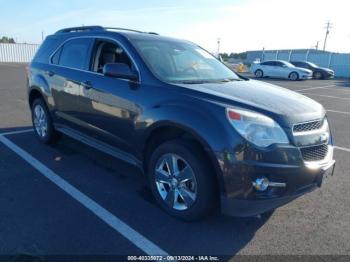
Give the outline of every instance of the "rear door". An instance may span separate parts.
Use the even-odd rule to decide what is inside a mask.
[[[72,125],[76,128],[80,128],[81,124],[78,117],[79,107],[80,86],[82,81],[86,78],[86,73],[88,69],[90,58],[89,54],[91,51],[93,39],[89,38],[76,38],[67,41],[55,52],[51,58],[52,69],[49,73],[52,95],[56,109],[55,114],[57,118],[57,122]]]
[[[261,69],[263,70],[264,76],[273,76],[274,74],[274,62],[272,61],[266,61],[268,62],[263,62],[261,65]]]

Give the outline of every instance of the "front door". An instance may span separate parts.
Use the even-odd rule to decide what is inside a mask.
[[[79,115],[80,120],[86,123],[87,128],[86,132],[98,139],[113,145],[126,152],[133,153],[132,147],[130,144],[131,138],[134,132],[136,120],[142,110],[136,101],[140,99],[139,85],[128,80],[105,76],[102,74],[103,66],[107,63],[124,63],[134,69],[134,66],[125,51],[113,42],[102,40],[96,40],[93,53],[93,57],[90,68],[91,73],[87,73],[85,81],[81,86],[79,106],[80,110]]]

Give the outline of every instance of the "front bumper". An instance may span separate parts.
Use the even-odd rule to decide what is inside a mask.
[[[326,72],[324,75],[325,78],[327,79],[331,79],[335,77],[335,76],[334,72]]]
[[[227,161],[222,165],[225,183],[225,193],[221,195],[221,209],[223,214],[233,216],[244,217],[258,215],[281,206],[321,186],[326,174],[333,173],[335,162],[332,158],[333,156],[333,150],[326,160],[321,162],[309,163],[302,161],[297,161],[300,157],[297,149],[287,148],[277,148],[271,152],[279,151],[278,155],[287,156],[286,162],[277,164],[263,161],[252,161],[248,160],[240,161],[236,161],[238,156],[231,155],[232,164]],[[254,189],[252,182],[261,177],[265,177],[270,181],[281,183],[285,183],[287,187],[270,187],[265,191],[260,192]],[[292,159],[296,160],[293,163]]]

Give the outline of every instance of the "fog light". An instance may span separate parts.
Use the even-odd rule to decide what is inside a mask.
[[[265,177],[261,177],[263,178],[258,178],[254,181],[252,183],[254,188],[258,191],[264,191],[268,188],[269,184],[269,180]]]

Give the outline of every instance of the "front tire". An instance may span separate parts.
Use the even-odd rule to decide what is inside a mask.
[[[42,98],[39,98],[35,99],[31,106],[32,118],[32,122],[35,133],[38,139],[42,142],[46,144],[51,144],[55,142],[56,142],[59,137],[58,133],[54,128],[50,114],[44,101]]]
[[[289,79],[293,81],[295,81],[299,80],[299,74],[296,72],[291,72],[289,75]]]
[[[318,71],[316,71],[316,73],[315,71],[313,75],[314,79],[321,80],[319,79],[324,79],[324,76],[322,72]]]
[[[151,190],[156,200],[163,210],[175,217],[188,221],[198,220],[210,214],[217,202],[216,195],[216,185],[214,177],[208,162],[204,156],[196,146],[196,145],[186,141],[180,140],[175,140],[161,144],[153,153],[150,159],[148,173]]]

